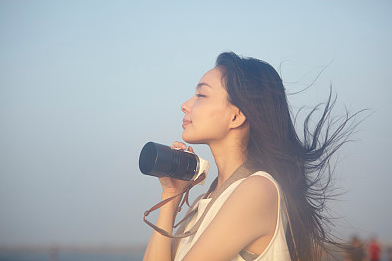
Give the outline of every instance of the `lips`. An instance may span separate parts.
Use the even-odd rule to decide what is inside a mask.
[[[189,120],[185,120],[184,118],[182,126],[183,128],[187,125],[191,123],[191,121]]]

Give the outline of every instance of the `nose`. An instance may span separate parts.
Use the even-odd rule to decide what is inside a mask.
[[[191,105],[190,103],[191,99],[188,99],[188,100],[184,102],[181,106],[181,111],[185,113],[189,113],[190,111]]]

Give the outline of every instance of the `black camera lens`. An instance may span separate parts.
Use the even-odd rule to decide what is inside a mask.
[[[198,158],[195,154],[187,152],[180,150],[172,149],[168,146],[167,146],[152,142],[148,142],[143,148],[140,154],[139,161],[139,167],[142,173],[148,175],[159,177],[169,176],[176,179],[185,180],[189,181],[193,178],[197,170],[198,166]]]

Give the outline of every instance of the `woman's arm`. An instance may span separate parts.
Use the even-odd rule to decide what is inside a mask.
[[[179,244],[181,240],[181,238],[175,238],[173,239],[172,240],[172,260],[174,260],[175,255],[179,246]],[[185,220],[181,223],[176,232],[176,235],[184,233],[189,221],[189,219],[187,220]],[[186,213],[185,216],[187,215],[193,210],[195,206],[200,200],[204,195],[204,194],[199,195],[201,196],[196,197],[196,198]]]
[[[144,261],[153,260],[160,260],[164,261],[168,260],[172,260],[171,245],[171,238],[166,237],[162,235],[154,230],[148,245],[143,259]],[[173,218],[179,204],[181,197],[177,197],[160,208],[158,219],[156,225],[170,233],[174,232],[173,231]],[[162,196],[162,200],[164,200],[176,194],[164,193]]]
[[[258,176],[252,176],[243,181],[232,193],[209,225],[192,248],[190,250],[183,260],[187,261],[200,260],[206,261],[211,260],[215,261],[224,260],[229,260],[252,242],[261,237],[265,237],[264,249],[257,249],[263,251],[272,237],[275,229],[278,212],[278,193],[276,187],[269,179]]]
[[[164,236],[154,230],[146,250],[143,260],[146,261],[167,261],[172,259],[172,252],[171,247],[172,239]],[[181,197],[179,196],[169,202],[161,207],[159,213],[158,219],[156,225],[161,228],[172,234],[173,230],[173,221],[174,215],[178,208]],[[169,177],[163,177],[159,179],[163,189],[162,196],[162,200],[169,198],[183,192],[185,188],[189,185],[188,181],[177,180]],[[186,144],[179,142],[174,142],[171,148],[187,150]],[[193,152],[192,148],[188,146],[188,151]]]

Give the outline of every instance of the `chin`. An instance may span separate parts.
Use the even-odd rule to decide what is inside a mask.
[[[182,138],[186,143],[193,144],[206,144],[205,140],[204,139],[200,139],[194,136],[187,134],[184,132],[183,131]]]
[[[188,137],[188,136],[183,134],[182,137],[183,141],[185,141],[187,143],[192,144],[196,144],[195,140],[190,137]]]

